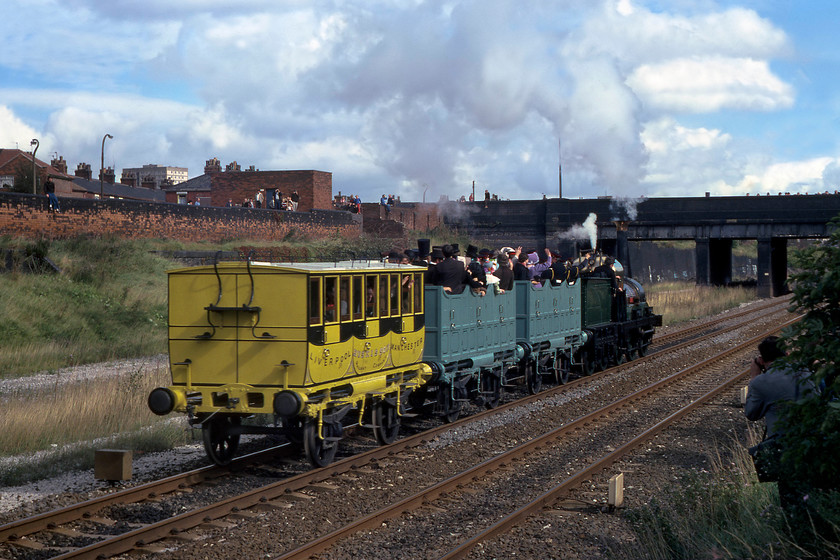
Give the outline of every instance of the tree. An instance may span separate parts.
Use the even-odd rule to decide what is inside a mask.
[[[792,309],[805,315],[803,319],[785,330],[783,337],[790,352],[784,360],[794,368],[811,370],[814,382],[822,389],[818,397],[787,406],[782,413],[785,430],[784,442],[786,450],[783,464],[795,478],[817,488],[840,488],[840,377],[837,372],[840,358],[840,215],[829,222],[830,238],[792,255],[792,262],[797,272],[790,277],[793,288]]]
[[[31,164],[18,164],[15,170],[15,175],[14,184],[11,189],[11,192],[26,193],[32,193],[33,176],[32,175],[32,165]],[[42,188],[40,184],[40,179],[37,182],[37,189],[38,193],[43,194]]]

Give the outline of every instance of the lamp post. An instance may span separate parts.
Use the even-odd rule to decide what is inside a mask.
[[[100,199],[104,199],[103,183],[104,167],[104,146],[106,138],[113,139],[113,136],[109,134],[105,134],[102,139],[101,156],[100,179]]]
[[[36,166],[36,162],[35,155],[39,146],[39,141],[36,139],[32,139],[30,145],[34,147],[32,158],[32,172],[33,178],[32,176],[33,186],[33,194],[37,194],[37,189],[36,187],[37,183]]]

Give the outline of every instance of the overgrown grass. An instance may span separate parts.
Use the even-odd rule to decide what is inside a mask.
[[[0,273],[0,375],[6,378],[78,364],[161,353],[166,349],[166,270],[172,263],[150,253],[151,243],[113,239],[84,239],[80,238],[49,243],[48,254],[63,273]],[[12,245],[5,239],[3,246]]]
[[[791,537],[792,532],[780,508],[775,483],[757,483],[751,459],[742,445],[734,442],[723,450],[723,454],[713,458],[710,471],[693,472],[683,476],[679,482],[667,488],[661,496],[642,507],[629,510],[624,514],[636,533],[637,542],[623,549],[611,551],[616,559],[640,559],[755,558],[777,559],[798,558],[837,558],[840,554],[840,546],[810,532],[807,545],[798,543]],[[836,513],[818,505],[817,510],[836,525],[839,520]]]
[[[54,383],[15,389],[0,395],[4,411],[0,420],[0,485],[16,484],[48,476],[74,468],[88,468],[93,465],[93,449],[118,446],[140,451],[162,450],[186,442],[190,437],[183,423],[155,416],[146,406],[146,396],[155,387],[169,384],[168,368],[139,367],[128,375],[99,377],[80,381],[64,381],[57,375]]]
[[[669,282],[649,285],[646,289],[648,303],[652,306],[655,313],[663,315],[663,325],[670,325],[684,322],[699,318],[713,315],[756,299],[755,288],[699,286],[692,283]]]

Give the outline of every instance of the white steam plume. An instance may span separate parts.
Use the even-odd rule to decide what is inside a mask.
[[[583,224],[573,226],[567,230],[557,233],[557,237],[561,239],[572,239],[576,240],[585,239],[588,237],[593,251],[596,249],[597,241],[597,215],[594,213],[590,213]]]
[[[638,199],[620,197],[616,197],[611,200],[610,204],[611,220],[628,220],[632,221],[636,219],[638,211],[637,210],[637,205],[645,199],[643,198],[636,198]]]

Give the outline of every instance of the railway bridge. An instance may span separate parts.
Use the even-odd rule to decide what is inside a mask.
[[[734,240],[757,240],[757,286],[759,297],[781,296],[787,291],[787,240],[824,238],[828,236],[828,222],[840,213],[840,194],[750,196],[622,199],[610,197],[591,199],[546,199],[535,201],[491,201],[485,208],[483,203],[472,203],[465,208],[442,209],[447,225],[493,244],[504,244],[513,239],[558,249],[565,255],[573,254],[584,235],[583,226],[590,214],[596,214],[597,246],[606,253],[613,254],[630,269],[628,241],[693,240],[695,244],[695,265],[697,284],[725,285],[732,277],[732,244]]]

